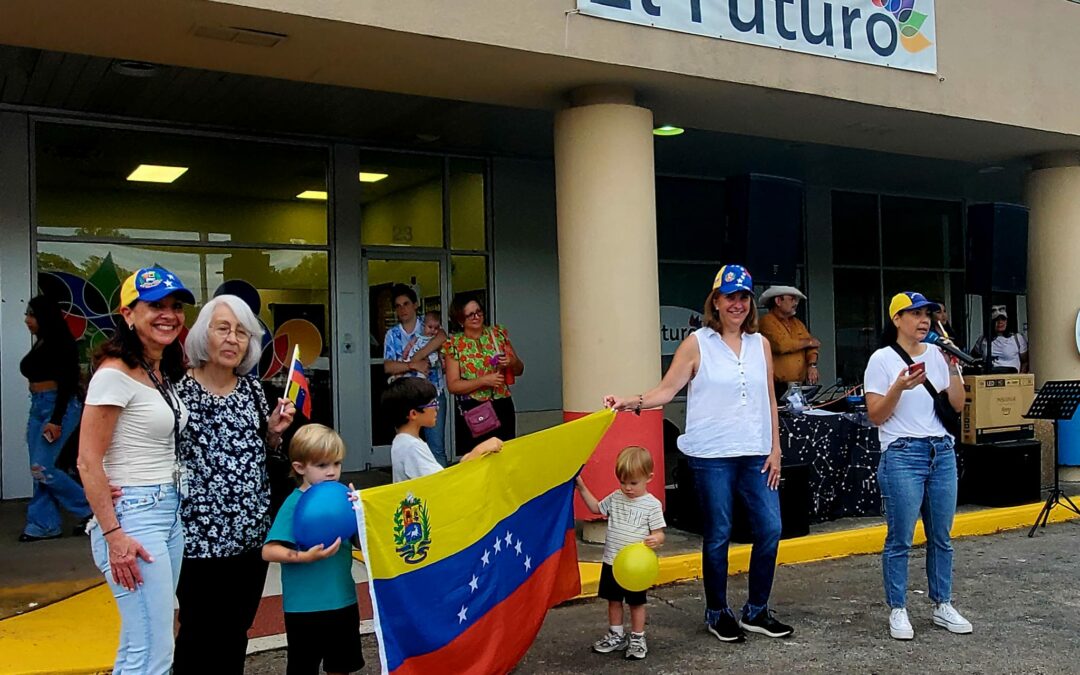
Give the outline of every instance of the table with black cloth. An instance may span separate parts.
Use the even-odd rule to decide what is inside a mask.
[[[809,466],[810,522],[819,522],[852,516],[881,516],[881,499],[876,477],[881,451],[876,428],[860,424],[851,416],[835,413],[816,413],[797,415],[781,412],[779,416],[782,462],[785,466],[804,464]],[[963,447],[956,446],[957,473],[961,479],[964,474]]]
[[[881,514],[881,501],[876,476],[881,451],[876,428],[861,425],[844,415],[834,413],[793,415],[781,412],[779,416],[782,459],[784,465],[804,464],[809,466],[810,519],[813,523],[850,516],[872,516]]]

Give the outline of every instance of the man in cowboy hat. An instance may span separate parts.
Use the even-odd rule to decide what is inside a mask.
[[[769,341],[773,354],[774,383],[776,387],[778,399],[785,392],[789,382],[817,384],[819,378],[817,366],[820,341],[811,335],[803,322],[795,316],[799,302],[807,297],[798,289],[791,286],[776,285],[769,288],[761,294],[760,301],[767,310],[759,322],[759,330]]]

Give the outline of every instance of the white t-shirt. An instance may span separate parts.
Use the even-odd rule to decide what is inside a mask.
[[[173,483],[176,458],[174,427],[174,413],[157,389],[134,379],[116,368],[103,367],[97,370],[90,381],[85,404],[101,406],[118,406],[122,409],[103,460],[104,469],[110,483],[119,487],[156,485]],[[188,420],[188,412],[182,401],[174,394],[174,404],[181,412],[180,429],[184,429]]]
[[[933,399],[924,386],[920,385],[902,393],[892,415],[878,427],[879,439],[882,450],[886,450],[891,443],[899,438],[907,437],[924,438],[945,436],[949,435],[935,413]],[[907,366],[901,357],[889,346],[874,352],[869,359],[864,376],[865,392],[884,396],[900,374]],[[911,359],[916,363],[925,363],[927,378],[939,393],[948,389],[950,378],[949,367],[937,345],[925,344],[925,352]]]
[[[999,335],[995,337],[991,343],[992,364],[996,367],[1012,367],[1019,373],[1021,366],[1020,354],[1028,352],[1028,344],[1026,338],[1017,332],[1007,337]],[[977,343],[975,351],[979,353],[985,353],[985,337],[981,337]]]
[[[612,564],[618,552],[627,545],[640,542],[654,530],[666,527],[659,499],[648,493],[632,499],[620,491],[615,491],[599,502],[600,513],[608,518],[603,559],[603,563]]]
[[[435,459],[428,445],[421,439],[406,433],[398,433],[391,444],[392,478],[395,483],[432,474],[444,469]]]

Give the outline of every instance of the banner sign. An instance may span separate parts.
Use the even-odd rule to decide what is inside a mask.
[[[660,306],[660,322],[661,356],[672,356],[685,338],[703,325],[703,319],[699,311],[677,306]]]
[[[582,14],[669,30],[918,72],[935,73],[937,68],[934,0],[577,0],[577,8]]]

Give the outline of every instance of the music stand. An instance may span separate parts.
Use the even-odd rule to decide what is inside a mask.
[[[1027,413],[1022,416],[1029,419],[1045,419],[1054,421],[1055,440],[1054,445],[1054,484],[1044,505],[1027,536],[1032,537],[1038,528],[1046,526],[1052,508],[1059,504],[1080,516],[1080,508],[1060,489],[1058,459],[1058,452],[1060,435],[1058,427],[1059,421],[1072,419],[1080,403],[1080,381],[1052,381],[1043,384]]]

